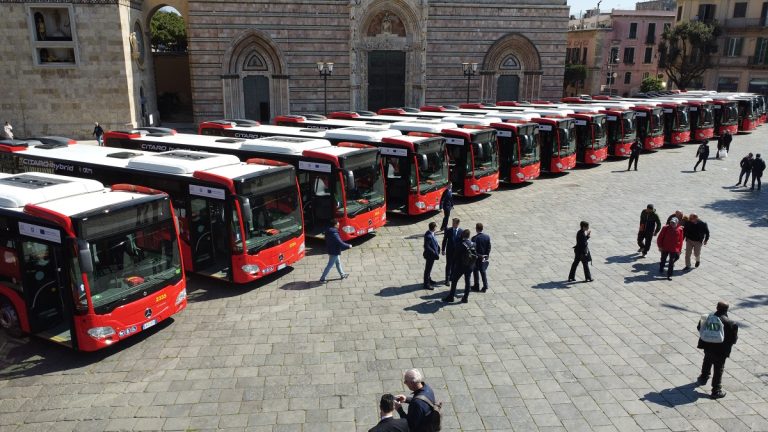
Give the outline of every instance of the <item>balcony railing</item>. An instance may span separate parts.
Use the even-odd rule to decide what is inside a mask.
[[[766,56],[757,57],[753,56],[748,57],[747,65],[754,68],[768,68],[768,55],[764,55]]]
[[[768,18],[730,18],[723,21],[723,27],[727,29],[740,29],[757,28],[761,28],[768,27]]]
[[[721,56],[718,60],[718,65],[720,66],[743,67],[747,65],[747,58],[742,56],[737,56],[731,57],[725,56]]]

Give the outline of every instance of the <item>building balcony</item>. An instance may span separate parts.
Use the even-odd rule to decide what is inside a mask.
[[[722,57],[717,58],[717,65],[723,67],[743,67],[747,66],[747,58],[742,56],[732,57],[720,56]]]
[[[723,28],[729,30],[738,30],[761,29],[768,27],[768,18],[732,18],[724,20],[722,24]]]
[[[768,69],[768,55],[764,55],[766,56],[758,57],[752,56],[748,57],[747,64],[750,68]]]

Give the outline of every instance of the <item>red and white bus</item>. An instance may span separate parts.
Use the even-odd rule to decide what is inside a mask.
[[[708,140],[714,136],[714,116],[713,105],[710,101],[686,99],[686,103],[689,109],[691,136],[693,140],[703,141]]]
[[[721,136],[727,132],[732,135],[736,135],[738,131],[739,118],[737,102],[733,100],[725,99],[714,99],[713,104],[714,131],[717,136]]]
[[[577,148],[576,157],[576,162],[588,165],[601,164],[607,157],[606,115],[599,113],[578,112],[567,116],[575,119],[575,128]]]
[[[548,173],[559,173],[564,172],[575,167],[576,161],[576,141],[575,120],[572,118],[565,118],[540,117],[532,119],[532,122],[538,124],[541,150],[541,171]]]
[[[637,105],[632,108],[635,113],[636,134],[644,150],[651,150],[662,147],[664,142],[664,131],[663,112],[661,107],[646,105]]]
[[[48,144],[37,145],[31,139],[26,148],[0,154],[0,166],[5,172],[12,166],[14,171],[43,171],[58,174],[84,176],[109,184],[132,182],[147,187],[165,191],[170,195],[175,213],[179,218],[182,256],[186,271],[239,284],[248,283],[283,269],[304,257],[304,235],[301,202],[294,168],[288,164],[266,160],[259,164],[243,164],[236,156],[181,150],[158,153],[135,151],[127,152],[122,149],[79,144],[52,145]]]
[[[110,146],[130,149],[152,151],[192,150],[235,155],[241,160],[259,163],[263,158],[292,164],[297,171],[304,215],[305,236],[322,236],[332,219],[338,219],[341,227],[340,234],[345,241],[372,233],[386,223],[386,210],[384,184],[379,153],[376,148],[368,146],[333,146],[326,140],[309,137],[270,136],[254,140],[190,134],[180,134],[168,129],[152,128],[152,134],[142,128],[126,132],[109,132],[105,134],[105,143]],[[205,122],[208,134],[221,134],[234,126],[229,122]],[[326,131],[315,129],[312,133],[322,134]],[[277,126],[258,126],[262,127],[281,128]]]
[[[82,351],[99,350],[144,331],[184,309],[187,304],[186,282],[180,257],[178,236],[169,197],[163,193],[146,188],[122,184],[106,189],[98,181],[43,173],[3,174],[0,178],[0,327],[13,336],[31,334]],[[3,143],[4,150],[15,147],[14,140]]]
[[[602,112],[606,115],[606,122],[608,153],[612,156],[625,157],[629,156],[631,152],[631,146],[635,141],[637,136],[636,121],[636,112],[631,109],[627,109],[616,107],[605,107],[608,108]],[[656,143],[652,141],[647,144],[654,145]],[[656,147],[647,148],[645,149],[651,149]]]
[[[541,172],[540,149],[540,141],[537,123],[519,121],[515,122],[505,121],[489,125],[496,130],[499,150],[499,173],[500,181],[515,184],[532,180],[538,178]]]
[[[447,177],[448,165],[443,140],[436,138],[403,139],[401,131],[389,128],[390,122],[378,122],[374,125],[368,122],[326,119],[316,115],[314,120],[303,116],[280,116],[279,122],[288,126],[266,126],[256,125],[242,128],[239,123],[223,131],[229,135],[235,134],[252,137],[285,136],[325,139],[334,145],[353,142],[366,144],[380,149],[385,167],[390,165],[399,167],[392,177],[385,180],[387,211],[396,212],[411,215],[419,215],[437,210],[440,198],[447,186]],[[200,125],[201,134],[218,134],[220,122],[205,122]]]
[[[663,111],[665,138],[665,144],[673,144],[675,145],[688,143],[690,140],[690,124],[689,107],[681,101],[665,100],[656,100]]]
[[[739,121],[738,128],[739,132],[745,132],[743,133],[751,132],[756,129],[759,123],[760,114],[757,112],[755,100],[756,98],[752,96],[738,96],[733,99],[737,102],[739,117]]]

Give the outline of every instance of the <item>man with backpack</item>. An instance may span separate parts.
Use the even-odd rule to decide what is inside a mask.
[[[454,250],[453,266],[451,270],[451,286],[449,295],[443,299],[444,302],[453,303],[457,287],[457,284],[463,275],[465,284],[465,288],[461,303],[467,303],[469,295],[471,289],[470,284],[470,278],[476,263],[478,256],[475,248],[475,244],[470,240],[470,230],[464,230],[461,234],[461,241]]]
[[[401,418],[406,418],[410,432],[431,432],[440,431],[441,425],[441,413],[442,403],[437,403],[435,397],[434,393],[430,386],[425,383],[421,372],[417,369],[409,369],[404,375],[404,384],[413,392],[411,396],[397,395],[395,398],[398,403],[397,410]],[[401,405],[405,403],[409,404],[408,414],[404,411]]]
[[[738,324],[729,319],[727,315],[729,304],[721,300],[717,305],[716,312],[702,316],[697,326],[700,336],[697,347],[704,350],[704,356],[701,373],[697,380],[698,385],[705,385],[709,379],[710,371],[714,368],[712,379],[712,389],[711,398],[716,399],[725,397],[726,392],[722,390],[721,383],[725,362],[730,355],[733,345],[738,341]]]
[[[694,167],[693,171],[695,172],[699,164],[699,163],[703,163],[702,166],[702,171],[705,171],[706,163],[709,156],[710,149],[707,142],[703,142],[698,148],[696,154],[698,160]]]

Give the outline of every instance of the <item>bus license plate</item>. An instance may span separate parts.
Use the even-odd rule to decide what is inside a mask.
[[[284,269],[286,266],[286,264],[282,263],[284,264],[279,264],[277,268],[278,271]]]
[[[368,228],[367,233],[371,233],[375,230],[373,228]]]
[[[142,330],[145,330],[155,325],[156,324],[156,320],[152,320],[148,322],[147,322],[142,325]]]

